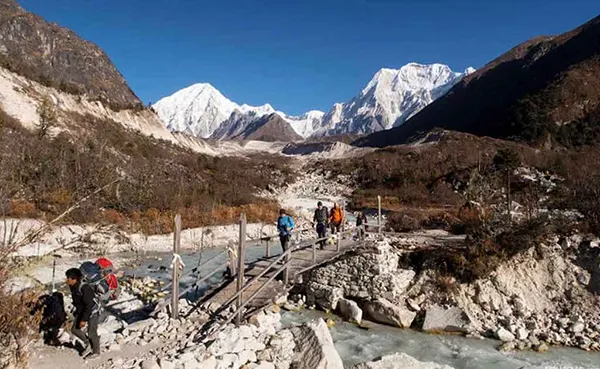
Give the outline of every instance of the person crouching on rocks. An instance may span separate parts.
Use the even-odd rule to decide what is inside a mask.
[[[344,215],[343,210],[339,207],[338,203],[334,203],[333,207],[330,212],[329,220],[332,234],[335,234],[341,230],[341,227],[344,221]]]
[[[66,271],[66,283],[70,288],[72,297],[73,305],[75,309],[73,326],[71,333],[76,337],[82,341],[84,346],[80,353],[81,358],[93,359],[100,356],[100,341],[97,331],[99,320],[99,303],[96,299],[95,292],[91,285],[83,282],[83,274],[80,269],[72,268]],[[87,334],[82,330],[87,329]]]
[[[64,303],[63,294],[59,292],[54,292],[50,295],[46,294],[40,296],[31,309],[30,314],[33,315],[40,311],[42,312],[42,318],[39,324],[39,331],[43,333],[44,343],[49,345],[60,346],[61,344],[58,338],[59,333],[62,326],[67,319],[66,313],[64,307]]]
[[[317,208],[314,214],[313,221],[316,225],[316,230],[318,238],[323,240],[319,241],[320,249],[323,249],[326,243],[326,236],[328,224],[328,211],[327,207],[323,206],[322,202],[320,200],[317,204]]]
[[[279,235],[282,248],[284,253],[288,249],[291,236],[291,233],[294,228],[294,223],[291,217],[287,215],[285,209],[280,209],[279,214],[280,214],[278,220],[277,224],[277,228]]]

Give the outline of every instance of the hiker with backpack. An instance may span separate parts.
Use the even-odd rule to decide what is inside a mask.
[[[277,223],[277,228],[279,235],[282,248],[284,253],[288,248],[291,237],[291,233],[294,227],[294,223],[292,218],[288,215],[284,209],[280,209],[279,214],[280,214]]]
[[[316,224],[316,230],[318,238],[323,240],[319,241],[320,249],[323,249],[327,241],[324,239],[326,236],[328,224],[328,219],[329,215],[327,207],[323,206],[322,202],[318,200],[317,206],[313,218],[313,223]]]
[[[84,274],[79,268],[72,268],[66,271],[66,284],[70,287],[73,303],[75,309],[74,316],[74,321],[72,330],[72,334],[83,342],[84,347],[80,352],[80,357],[91,359],[99,357],[100,353],[100,342],[97,330],[99,321],[100,309],[100,302],[97,297],[97,293],[92,285],[84,281]],[[84,329],[87,331],[85,334]]]
[[[335,234],[340,231],[344,221],[344,215],[343,211],[336,201],[335,202],[330,212],[329,221],[331,226],[331,230],[332,234]]]

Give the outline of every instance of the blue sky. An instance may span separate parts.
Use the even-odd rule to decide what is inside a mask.
[[[196,82],[209,82],[233,101],[255,105],[268,103],[289,114],[298,114],[311,109],[327,110],[336,102],[345,101],[356,95],[381,67],[397,68],[411,61],[426,63],[441,62],[461,71],[469,66],[478,68],[515,45],[534,36],[564,32],[600,14],[600,0],[473,0],[469,1],[417,0],[238,0],[18,0],[26,9],[72,29],[85,39],[93,41],[105,50],[140,98],[147,104]]]

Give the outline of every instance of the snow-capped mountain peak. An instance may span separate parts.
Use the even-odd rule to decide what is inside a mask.
[[[469,67],[464,73],[454,72],[446,65],[437,63],[428,65],[416,63],[409,63],[398,69],[381,68],[373,77],[359,95],[348,102],[343,104],[336,104],[324,117],[320,127],[315,132],[316,136],[350,133],[366,133],[388,129],[403,123],[430,103],[444,94],[465,75],[471,73],[475,70]]]
[[[153,107],[169,130],[187,133],[198,137],[207,138],[211,136],[216,129],[236,111],[242,114],[252,114],[260,117],[275,112],[272,106],[268,104],[256,107],[245,104],[239,105],[225,97],[220,91],[208,83],[198,83],[178,91],[172,95],[159,100]]]

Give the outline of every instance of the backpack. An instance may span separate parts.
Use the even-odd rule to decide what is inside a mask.
[[[99,266],[102,274],[106,280],[109,286],[111,293],[110,299],[114,300],[118,298],[119,292],[119,284],[117,278],[113,272],[114,267],[112,263],[109,259],[103,257],[98,259],[94,262]]]
[[[318,209],[315,210],[315,216],[317,223],[321,223],[326,224],[328,221],[328,208],[323,206],[320,210]]]
[[[79,268],[83,274],[83,278],[79,288],[86,284],[92,287],[94,294],[94,299],[98,309],[101,309],[102,304],[107,302],[111,299],[110,295],[111,295],[110,287],[107,280],[98,264],[90,262],[84,262]]]

